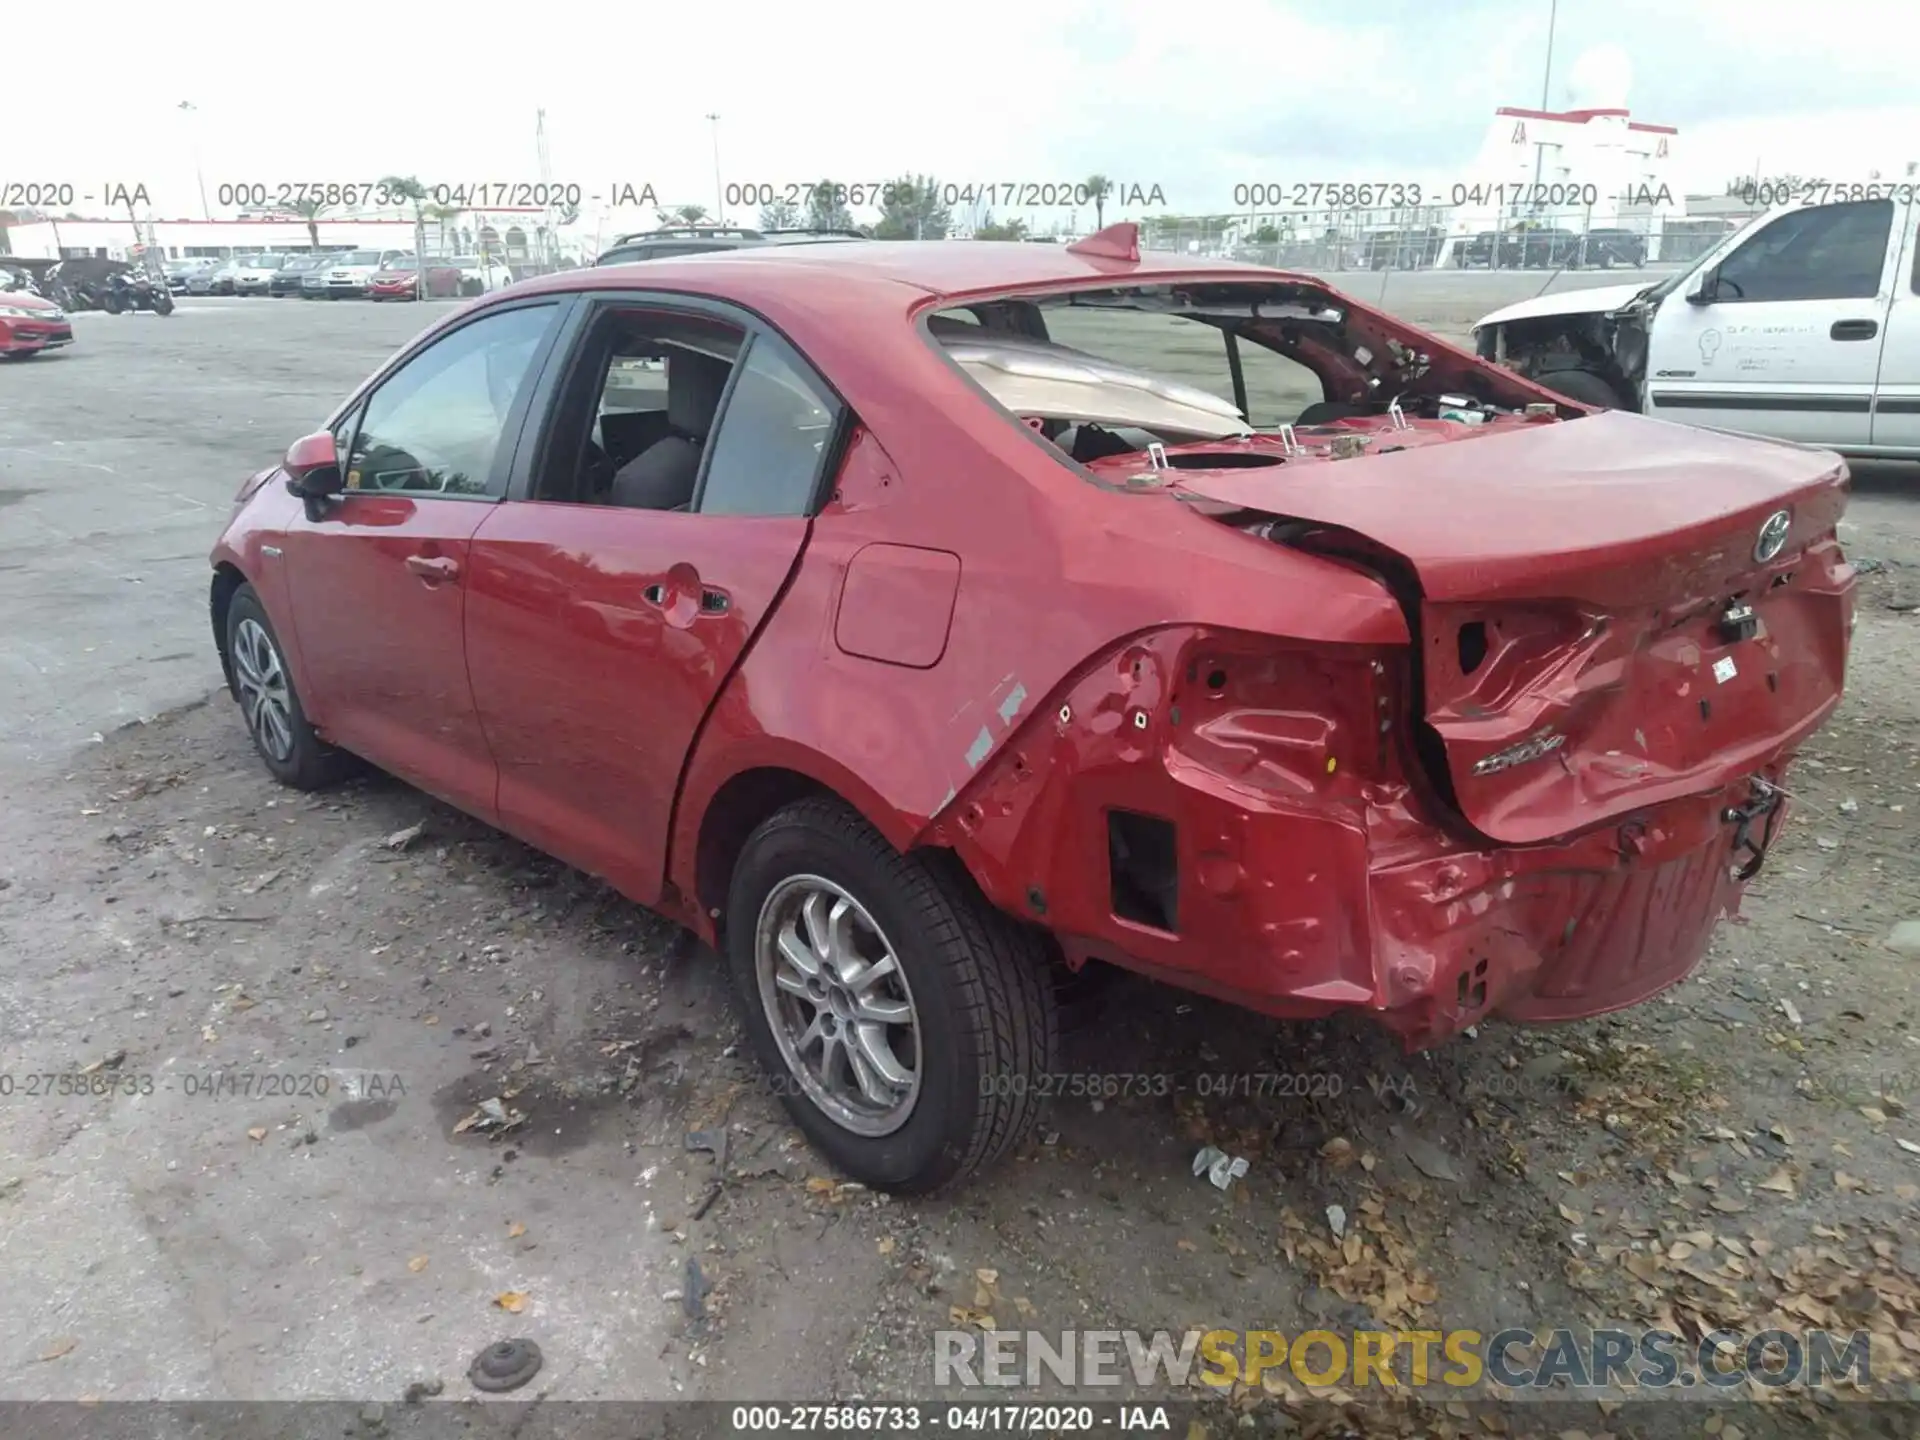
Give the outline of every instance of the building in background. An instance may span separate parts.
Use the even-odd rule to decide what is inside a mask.
[[[1505,106],[1498,108],[1469,171],[1449,184],[1450,229],[1454,238],[1510,229],[1522,223],[1577,231],[1621,226],[1647,235],[1652,250],[1666,220],[1684,214],[1684,196],[1672,180],[1677,128],[1635,120],[1624,106],[1554,111]]]
[[[150,242],[169,259],[304,251],[315,242],[306,220],[295,216],[253,215],[217,220],[126,218],[54,217],[44,212],[0,212],[0,252],[27,258],[127,258],[128,247]],[[541,250],[542,211],[516,209],[430,213],[423,224],[428,253],[488,256],[516,267],[533,268]],[[415,248],[415,220],[389,212],[384,215],[321,216],[315,221],[320,249]],[[567,236],[550,236],[544,248],[562,263],[578,262],[585,243],[572,244]]]

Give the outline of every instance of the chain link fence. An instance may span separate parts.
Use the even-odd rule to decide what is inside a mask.
[[[1314,271],[1466,269],[1554,270],[1665,267],[1686,264],[1697,258],[1740,222],[1729,218],[1618,217],[1606,224],[1595,224],[1589,211],[1531,215],[1523,219],[1487,216],[1482,223],[1463,223],[1453,211],[1355,210],[1190,217],[1142,222],[1140,243],[1152,250],[1230,258],[1279,268]]]

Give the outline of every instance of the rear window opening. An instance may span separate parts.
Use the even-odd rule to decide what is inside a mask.
[[[1110,810],[1107,814],[1112,913],[1118,918],[1177,934],[1178,869],[1175,825],[1169,820],[1125,810]]]
[[[1370,443],[1383,452],[1418,440],[1382,432],[1416,420],[1443,420],[1470,425],[1544,406],[1462,355],[1429,353],[1430,340],[1307,282],[1251,281],[1153,285],[977,300],[929,315],[926,334],[1002,409],[1081,466],[1138,455],[1162,469],[1213,469],[1276,466],[1319,445],[1344,458]]]

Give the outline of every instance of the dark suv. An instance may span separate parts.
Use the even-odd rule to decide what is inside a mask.
[[[856,230],[790,229],[765,230],[720,226],[676,226],[620,236],[595,260],[596,265],[617,264],[778,244],[857,240],[867,238]]]
[[[1581,237],[1570,230],[1522,222],[1503,232],[1483,232],[1467,239],[1456,247],[1455,263],[1463,268],[1496,267],[1505,269],[1578,268],[1580,264]]]
[[[1621,228],[1595,228],[1586,232],[1584,263],[1602,268],[1610,268],[1616,265],[1630,265],[1637,268],[1645,265],[1647,258],[1646,237],[1638,232]]]

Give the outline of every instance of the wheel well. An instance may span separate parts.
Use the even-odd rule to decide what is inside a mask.
[[[1505,327],[1505,352],[1508,364],[1525,377],[1552,388],[1547,377],[1557,370],[1574,369],[1587,370],[1601,377],[1617,392],[1626,408],[1636,408],[1637,384],[1627,371],[1611,340],[1608,324],[1602,316],[1559,317],[1551,316],[1511,322]],[[1484,347],[1487,352],[1493,348],[1489,342]]]
[[[746,839],[760,823],[779,810],[803,798],[818,796],[843,799],[827,786],[801,773],[774,766],[747,770],[730,778],[715,794],[702,819],[695,856],[695,880],[699,906],[713,921],[716,934],[720,933],[733,866]]]
[[[216,647],[229,689],[233,688],[234,681],[227,641],[227,618],[232,600],[237,590],[247,583],[244,575],[233,565],[223,562],[215,567],[210,594],[210,615]]]

